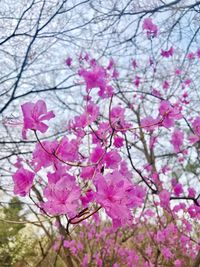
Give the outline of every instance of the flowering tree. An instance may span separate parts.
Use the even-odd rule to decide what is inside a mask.
[[[77,115],[70,119],[60,113],[51,109],[44,100],[28,101],[21,104],[21,119],[16,121],[7,119],[3,121],[5,126],[9,128],[11,123],[19,126],[24,143],[32,142],[36,144],[30,157],[17,157],[15,164],[16,170],[12,176],[14,185],[13,192],[34,204],[33,211],[38,217],[37,210],[57,228],[58,237],[53,247],[63,258],[67,266],[188,266],[199,266],[199,220],[200,216],[199,167],[200,118],[198,112],[198,78],[195,67],[199,64],[200,53],[197,46],[192,51],[188,45],[185,54],[172,44],[165,46],[157,42],[160,35],[160,28],[152,17],[140,18],[141,36],[138,40],[143,40],[143,45],[129,62],[120,61],[118,68],[117,60],[104,58],[97,60],[88,53],[82,53],[77,57],[70,56],[66,59],[65,66],[68,77],[73,78],[72,88],[76,91],[76,103],[80,103]],[[55,138],[54,128],[62,129],[61,135]],[[11,99],[7,105],[3,106],[2,112],[15,100]],[[40,222],[47,236],[48,232],[38,216]],[[150,47],[141,54],[143,46]],[[90,249],[83,240],[88,240]],[[140,10],[141,14],[146,15],[145,10]],[[195,4],[186,8],[196,8]],[[166,5],[157,10],[170,7]],[[47,130],[51,135],[45,137]],[[149,13],[155,13],[153,8]],[[123,16],[129,15],[124,11]],[[105,249],[101,253],[97,250]]]
[[[111,224],[108,229],[111,236],[108,243],[104,249],[108,251],[111,243],[114,253],[119,250],[118,257],[111,260],[113,266],[118,266],[124,255],[128,256],[127,266],[186,266],[184,261],[197,267],[200,261],[196,256],[199,250],[198,221],[200,217],[199,180],[196,174],[188,171],[190,161],[198,159],[199,153],[200,129],[200,117],[195,114],[188,113],[187,109],[190,102],[190,95],[186,92],[192,81],[186,72],[180,68],[173,69],[169,67],[165,80],[160,79],[160,69],[168,65],[175,55],[172,47],[168,50],[161,50],[161,60],[156,62],[154,58],[150,57],[147,62],[140,62],[132,61],[132,72],[123,77],[117,70],[114,60],[110,60],[106,66],[102,65],[88,54],[81,55],[77,61],[69,58],[65,61],[70,71],[78,68],[76,83],[80,85],[84,106],[83,112],[66,122],[65,133],[58,139],[41,140],[42,135],[48,130],[47,122],[57,116],[53,111],[48,111],[46,103],[42,100],[24,103],[21,107],[23,115],[23,123],[22,136],[26,139],[32,134],[37,141],[31,159],[25,161],[19,157],[15,165],[17,169],[13,176],[14,188],[14,193],[23,197],[28,196],[40,210],[44,214],[56,220],[56,225],[60,232],[61,244],[77,258],[75,241],[69,241],[70,234],[74,227],[82,223],[87,227],[87,220],[104,221],[110,218]],[[140,246],[122,248],[111,234],[117,231],[125,232],[129,236],[127,240],[134,238],[136,242],[141,242]],[[148,18],[143,21],[143,32],[151,42],[158,35],[158,27]],[[199,49],[198,52],[187,55],[188,64],[192,67],[192,60],[199,61]],[[94,254],[92,259],[97,266],[103,266],[100,254]],[[91,261],[90,256],[86,253],[81,265],[86,266]],[[66,261],[69,266],[74,266],[73,258],[68,255]],[[142,73],[139,64],[145,64],[146,71],[144,76],[137,73]],[[130,76],[135,77],[131,83],[126,81]],[[103,235],[105,229],[101,230],[99,238]],[[83,244],[79,244],[80,250],[84,250]],[[97,233],[93,233],[91,237],[96,238]],[[138,235],[133,235],[138,228]]]

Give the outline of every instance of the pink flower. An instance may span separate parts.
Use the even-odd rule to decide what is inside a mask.
[[[109,61],[109,63],[107,67],[107,70],[111,70],[114,66],[115,64],[113,59],[111,58]]]
[[[89,258],[88,254],[85,254],[82,261],[81,266],[82,267],[87,267],[89,263]]]
[[[133,186],[122,174],[117,171],[112,172],[114,173],[110,173],[103,177],[100,173],[95,177],[96,195],[96,200],[101,206],[105,208],[107,214],[112,218],[114,226],[119,226],[128,223],[131,219],[130,207],[135,207],[141,204],[141,201],[144,195],[144,191],[139,188]]]
[[[174,194],[177,196],[181,196],[179,195],[183,193],[183,189],[181,184],[179,183],[175,183],[177,184],[173,186]]]
[[[200,58],[200,48],[199,48],[196,53],[198,58]]]
[[[17,155],[17,160],[15,164],[14,165],[15,167],[19,169],[20,168],[24,165],[22,165],[23,159],[18,156]]]
[[[162,48],[161,53],[162,57],[168,58],[172,56],[173,56],[174,50],[174,48],[172,47],[168,50],[163,50]]]
[[[100,89],[98,93],[98,94],[102,99],[111,97],[113,94],[113,90],[114,90],[112,86],[108,85],[104,86],[106,87],[100,87]],[[113,72],[113,75],[117,74]]]
[[[54,154],[58,146],[58,142],[55,140],[53,141],[44,141],[42,142],[42,146],[38,143],[37,145],[36,143],[35,151],[34,149],[32,163],[35,168],[35,171],[39,171],[42,167],[48,167],[54,164],[59,164],[59,160],[57,159],[56,158]]]
[[[121,175],[122,173],[122,176],[126,177],[127,180],[131,180],[132,178],[132,173],[128,168],[127,163],[125,161],[121,161],[120,166],[120,170],[119,171]]]
[[[170,193],[166,190],[165,189],[163,190],[159,193],[160,203],[163,208],[167,208],[169,206],[170,198]]]
[[[96,146],[98,147],[94,148],[92,153],[90,159],[92,163],[96,163],[101,159],[102,159],[105,153],[105,150],[100,146]]]
[[[195,134],[200,136],[200,116],[198,117],[196,117],[192,124],[193,128]]]
[[[194,188],[188,188],[188,197],[192,197],[195,198],[196,194],[196,192]]]
[[[89,167],[83,167],[81,172],[80,177],[85,180],[91,179],[93,177],[95,170],[96,169],[92,166],[87,166]]]
[[[57,168],[55,172],[51,173],[49,172],[47,175],[48,179],[48,183],[50,184],[54,184],[58,182],[59,181],[61,177],[65,176],[66,172],[66,167],[60,166],[61,167]]]
[[[175,71],[176,76],[177,75],[181,75],[182,71],[183,70],[177,69]]]
[[[100,122],[98,126],[98,130],[96,131],[94,131],[96,132],[92,134],[93,143],[97,144],[101,141],[99,140],[104,140],[106,142],[108,136],[111,132],[110,126],[108,122]]]
[[[188,137],[189,142],[193,145],[194,144],[198,142],[199,140],[200,142],[200,137],[198,135],[190,134]]]
[[[65,62],[68,67],[70,67],[72,63],[72,58],[70,57],[68,57]]]
[[[196,117],[192,124],[192,129],[193,127],[194,134],[190,134],[188,138],[191,144],[194,144],[200,141],[200,117]]]
[[[165,247],[161,249],[161,252],[165,259],[168,259],[173,258],[173,254],[171,252],[169,248]]]
[[[137,68],[137,64],[136,60],[133,59],[132,61],[132,65],[135,70]]]
[[[182,96],[184,97],[182,98],[187,98],[188,97],[188,93],[186,92],[184,92]]]
[[[152,37],[157,37],[158,33],[158,29],[157,26],[153,23],[151,18],[147,18],[145,19],[144,19],[142,28],[144,29],[142,30],[146,30],[147,37],[150,39]]]
[[[68,138],[64,136],[60,141],[56,149],[55,153],[58,158],[65,161],[74,161],[78,159],[78,141],[74,139],[70,140],[68,140]]]
[[[162,87],[163,85],[163,89],[167,90],[169,88],[169,84],[168,81],[164,81]]]
[[[34,173],[21,167],[21,168],[17,170],[13,177],[12,176],[15,185],[14,186],[14,193],[21,196],[26,196],[29,192],[32,186],[34,175]]]
[[[40,131],[40,132],[44,133],[47,131],[48,127],[47,125],[42,122],[45,120],[50,120],[50,119],[55,117],[53,111],[47,112],[47,110],[46,103],[42,100],[38,100],[35,104],[31,102],[28,102],[24,104],[21,106],[23,114],[24,120],[24,125],[22,133],[24,139],[26,139],[26,135],[27,129],[36,130]]]
[[[178,129],[174,129],[174,132],[172,133],[171,140],[171,144],[173,145],[175,153],[176,152],[177,154],[181,149],[182,144],[183,146],[183,140],[184,136],[183,132]]]
[[[89,102],[87,106],[86,107],[86,114],[85,114],[87,117],[87,124],[91,124],[93,122],[98,118],[99,114],[99,107],[95,104],[93,102]]]
[[[44,190],[44,195],[47,199],[47,201],[42,203],[41,202],[41,207],[48,213],[53,215],[57,215],[66,214],[70,216],[74,216],[76,214],[78,206],[78,202],[80,198],[80,190],[79,186],[77,186],[75,182],[75,178],[67,173],[66,173],[55,183],[49,183],[45,189]]]
[[[183,265],[182,266],[182,261],[178,259],[174,261],[174,267],[182,267]]]
[[[84,69],[79,70],[79,75],[83,77],[85,81],[86,85],[86,91],[89,92],[91,88],[92,89],[94,88],[98,88],[100,89],[98,93],[98,95],[102,98],[107,98],[112,96],[113,92],[113,87],[107,84],[107,75],[106,71],[103,67],[99,66],[96,64],[92,64],[92,70],[88,70]],[[117,78],[118,74],[116,70],[114,68],[112,76],[113,77]]]
[[[122,137],[116,136],[115,135],[113,145],[118,148],[122,147],[123,145],[124,139]]]
[[[119,78],[119,71],[118,73],[117,69],[114,69],[112,73],[112,78],[117,79]],[[113,88],[110,86],[109,86],[109,87]],[[107,90],[108,92],[108,89]]]
[[[187,78],[184,82],[186,86],[187,84],[189,86],[191,84],[192,80],[188,78],[188,80]]]
[[[181,111],[181,107],[175,105],[172,107],[169,101],[161,101],[159,109],[159,113],[162,117],[162,125],[167,128],[174,126],[174,121],[177,120],[181,119],[182,117]]]
[[[156,89],[154,88],[153,87],[151,92],[153,96],[162,97],[162,94],[160,93],[161,92]]]
[[[136,87],[139,87],[140,83],[140,79],[142,79],[140,77],[136,75],[135,77],[134,84]]]
[[[118,106],[114,106],[111,110],[110,115],[110,119],[112,124],[113,125],[111,126],[115,128],[115,130],[125,129],[131,126],[130,125],[130,124],[125,121],[125,109],[119,105]]]
[[[195,53],[191,52],[187,54],[187,59],[192,60],[196,59],[195,58]]]
[[[89,203],[91,203],[94,199],[94,193],[90,188],[85,194],[85,196],[82,195],[80,198],[82,202],[83,207],[87,207]]]
[[[79,72],[79,75],[83,77],[86,83],[86,90],[89,91],[90,89],[98,87],[99,88],[105,88],[106,84],[106,72],[103,67],[98,66],[94,66],[92,70],[81,69]]]
[[[104,158],[105,164],[106,162],[106,167],[109,168],[113,169],[117,168],[121,160],[121,156],[117,153],[119,152],[112,150],[114,151],[110,151],[107,153],[106,154]]]
[[[195,204],[193,204],[188,208],[188,212],[192,219],[193,218],[199,218],[200,220],[200,207]],[[200,204],[200,201],[197,202]]]

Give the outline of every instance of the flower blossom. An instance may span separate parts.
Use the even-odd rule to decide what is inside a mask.
[[[80,198],[80,190],[79,186],[76,185],[75,178],[67,173],[65,173],[59,180],[54,183],[49,183],[44,190],[44,195],[47,200],[46,202],[41,203],[41,208],[45,210],[48,213],[52,215],[57,215],[66,214],[70,216],[74,216],[76,213],[78,206],[78,202]]]
[[[198,117],[200,116],[196,117],[192,124],[192,126],[194,134],[190,134],[188,138],[190,143],[193,144],[194,144],[200,141],[200,117]]]
[[[162,125],[167,128],[174,126],[174,121],[182,118],[181,109],[180,107],[176,105],[172,106],[169,101],[163,101],[165,100],[161,101],[159,109],[159,113],[162,117]]]
[[[174,48],[172,47],[168,50],[163,50],[162,48],[161,53],[162,57],[168,58],[172,56],[173,56],[174,50]]]
[[[50,119],[55,117],[53,111],[47,111],[46,103],[42,100],[38,100],[36,103],[28,102],[24,104],[21,106],[23,114],[24,120],[24,125],[22,133],[23,138],[26,139],[26,133],[28,129],[41,131],[41,133],[45,133],[47,131],[48,127],[45,123],[42,122],[45,120],[50,120]]]
[[[17,170],[15,174],[14,174],[12,178],[13,178],[14,184],[14,193],[23,197],[27,195],[30,190],[32,186],[34,175],[34,173],[21,167],[21,168]]]
[[[183,132],[178,129],[175,129],[173,133],[172,132],[171,141],[172,146],[173,144],[174,150],[177,154],[181,149],[182,144],[183,146],[183,140],[184,136]]]
[[[140,205],[144,196],[143,191],[141,188],[133,186],[121,173],[117,171],[112,171],[114,172],[107,174],[104,178],[100,173],[95,177],[96,195],[95,197],[97,202],[103,207],[104,207],[107,214],[112,218],[114,226],[119,226],[130,221],[132,217],[130,211],[130,207],[136,207]]]
[[[147,37],[150,39],[152,37],[157,37],[158,33],[158,27],[153,23],[151,18],[146,18],[145,20],[144,18],[143,27],[142,25],[143,30],[146,30]]]

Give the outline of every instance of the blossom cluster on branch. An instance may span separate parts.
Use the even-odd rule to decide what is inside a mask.
[[[157,154],[161,142],[163,146],[169,146],[171,150],[168,157],[175,155],[178,163],[183,164],[190,155],[190,150],[198,148],[200,139],[200,116],[187,117],[186,109],[189,102],[189,97],[186,90],[192,81],[179,67],[174,70],[173,79],[181,83],[183,92],[181,96],[171,98],[166,95],[171,86],[172,79],[159,80],[159,88],[150,86],[149,91],[142,91],[142,84],[146,83],[145,78],[139,72],[139,64],[136,60],[132,61],[132,81],[128,86],[120,87],[119,82],[122,78],[113,59],[105,66],[87,54],[81,54],[78,60],[77,80],[82,90],[81,100],[84,104],[83,112],[66,123],[66,134],[59,139],[41,140],[40,135],[46,133],[48,129],[46,122],[54,118],[57,112],[48,111],[45,101],[39,99],[36,103],[28,102],[21,106],[23,115],[23,127],[22,134],[23,138],[27,138],[28,133],[32,131],[37,141],[31,160],[27,163],[19,160],[16,165],[18,169],[13,176],[14,186],[14,193],[23,196],[32,196],[38,185],[40,198],[35,204],[40,208],[41,212],[49,216],[64,216],[67,220],[65,227],[67,234],[73,225],[81,223],[101,212],[105,212],[108,218],[112,220],[112,228],[132,226],[136,218],[147,220],[146,216],[159,222],[162,229],[153,234],[149,228],[149,234],[154,242],[161,245],[159,252],[167,259],[173,259],[173,251],[168,247],[176,243],[179,237],[180,244],[187,244],[188,253],[193,257],[199,248],[199,240],[191,241],[192,232],[191,221],[194,223],[200,219],[200,201],[198,187],[188,186],[173,176],[173,168],[171,163],[162,164]],[[151,19],[145,19],[143,26],[148,38],[157,37],[158,29]],[[159,65],[153,58],[149,58],[146,68],[156,77]],[[172,46],[169,50],[162,50],[160,54],[163,60],[169,60],[175,54],[175,50]],[[143,154],[142,162],[134,159],[133,146]],[[72,58],[67,58],[66,64],[71,72],[76,63]],[[149,99],[153,99],[154,110],[149,112]],[[200,56],[197,52],[193,57],[188,55],[187,59],[189,62]],[[176,266],[182,266],[179,260],[174,260]],[[171,223],[166,223],[166,213],[170,219]],[[127,250],[126,256],[135,258]],[[186,231],[187,235],[181,235],[179,231]],[[71,243],[65,242],[65,246],[71,247]],[[180,220],[184,226],[179,229]],[[174,238],[167,239],[174,234]],[[149,247],[147,254],[151,254]],[[142,266],[153,266],[147,264]]]

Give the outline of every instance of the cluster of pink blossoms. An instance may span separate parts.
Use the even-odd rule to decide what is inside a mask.
[[[171,191],[164,187],[159,177],[167,171],[163,169],[158,172],[149,167],[144,170],[133,164],[129,144],[130,135],[133,140],[138,138],[139,128],[150,136],[148,149],[152,151],[158,142],[158,137],[154,134],[159,129],[173,129],[169,143],[173,145],[173,152],[181,154],[184,149],[184,133],[174,125],[183,118],[181,101],[173,103],[168,100],[163,99],[162,92],[156,89],[152,91],[151,96],[159,100],[157,106],[157,116],[149,115],[139,120],[139,127],[134,127],[133,121],[129,120],[126,113],[127,109],[120,103],[113,101],[116,91],[112,83],[112,79],[117,79],[118,75],[113,59],[110,61],[107,67],[100,66],[96,61],[88,56],[80,59],[82,63],[78,73],[81,80],[85,83],[84,112],[68,122],[67,130],[70,136],[64,136],[59,139],[40,141],[38,134],[43,134],[48,130],[48,126],[43,122],[55,118],[54,111],[48,111],[45,102],[40,100],[35,103],[29,102],[22,105],[24,124],[22,134],[25,139],[28,130],[32,131],[37,139],[37,143],[30,163],[32,170],[25,169],[25,163],[21,162],[20,167],[13,176],[14,186],[14,193],[23,196],[31,194],[31,188],[37,186],[39,173],[42,169],[43,180],[42,199],[38,204],[42,212],[53,216],[64,215],[73,223],[80,220],[85,215],[92,215],[97,211],[103,208],[112,221],[115,227],[131,223],[133,219],[133,211],[143,205],[147,190],[158,196],[158,206],[168,210],[172,199],[178,197],[185,197],[181,183],[172,184]],[[108,101],[108,118],[101,118],[101,106],[97,104],[92,96],[97,88],[99,100]],[[192,143],[198,142],[200,134],[200,120],[198,116],[192,120]],[[150,34],[157,36],[157,28],[149,18],[144,23],[143,28]],[[194,204],[189,212],[199,216],[199,206]],[[135,86],[139,87],[141,82],[140,77],[136,75]],[[134,175],[140,176],[143,185],[138,185]],[[166,80],[163,86],[165,90],[170,86]],[[188,196],[198,203],[196,195]],[[66,64],[70,67],[72,63],[71,58]],[[171,49],[166,53],[174,54]],[[126,152],[128,156],[128,160],[124,157]],[[90,147],[86,147],[89,139]],[[138,65],[135,61],[134,68]],[[168,54],[162,55],[168,58]],[[133,106],[129,105],[130,111]]]
[[[20,169],[14,174],[13,179],[15,184],[14,193],[23,196],[27,195],[30,191],[33,184],[33,179],[40,170],[52,167],[54,172],[47,171],[47,184],[43,189],[43,201],[39,203],[41,210],[50,215],[66,215],[70,218],[74,217],[82,210],[90,207],[92,203],[99,206],[99,208],[104,208],[107,214],[113,221],[113,225],[118,226],[126,224],[131,221],[132,215],[130,210],[142,205],[145,194],[145,190],[141,186],[135,185],[131,182],[132,175],[128,169],[127,165],[120,155],[117,149],[123,145],[123,138],[117,135],[124,129],[130,126],[125,120],[124,109],[119,106],[113,107],[110,112],[110,122],[103,122],[99,124],[99,128],[90,132],[94,146],[89,157],[79,153],[80,146],[83,145],[83,139],[85,135],[85,128],[96,120],[99,115],[99,108],[91,101],[87,101],[86,112],[70,121],[69,128],[74,134],[74,139],[69,139],[65,136],[59,140],[45,141],[39,141],[37,132],[45,133],[49,127],[42,121],[49,120],[54,117],[54,113],[47,111],[46,104],[41,100],[34,103],[26,103],[22,105],[24,119],[23,137],[25,137],[24,131],[31,130],[35,132],[38,142],[33,152],[31,162],[34,172],[28,170],[21,166],[24,164],[20,162]],[[102,68],[96,66],[91,73],[85,70],[80,72],[86,80],[86,91],[93,88],[98,87],[103,90],[107,87],[105,79],[105,73]],[[115,131],[114,142],[113,141],[114,148],[109,149],[108,144],[112,130]],[[80,180],[82,180],[82,184],[91,182],[92,186],[83,190]],[[73,174],[75,168],[79,169],[80,175],[79,177]],[[102,98],[105,96],[100,94]],[[111,122],[112,128],[110,126]]]

